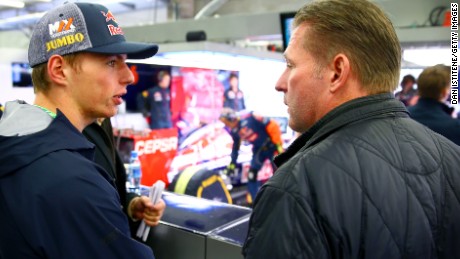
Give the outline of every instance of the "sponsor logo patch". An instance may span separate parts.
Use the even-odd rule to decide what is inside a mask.
[[[105,21],[108,22],[112,21],[115,23],[116,25],[108,24],[107,26],[109,31],[112,36],[117,35],[124,35],[123,31],[122,31],[121,27],[117,26],[115,26],[118,25],[118,23],[115,17],[112,13],[113,12],[109,11],[106,13],[102,11],[101,10],[101,14],[105,17]]]
[[[157,152],[162,152],[162,153],[174,150],[178,149],[177,148],[178,141],[177,137],[170,137],[168,138],[163,138],[137,141],[135,145],[135,150],[137,150],[139,156],[147,154],[153,154]]]
[[[74,33],[76,28],[73,24],[73,19],[71,16],[71,18],[58,21],[52,24],[48,24],[49,32],[51,38],[56,38],[70,33]]]
[[[66,46],[81,42],[84,40],[84,35],[81,33],[75,33],[77,34],[68,35],[49,41],[46,44],[46,50],[47,52]]]
[[[112,36],[117,35],[124,35],[124,34],[121,28],[119,27],[117,27],[113,25],[110,24],[106,26],[108,27],[110,33]]]
[[[102,15],[106,18],[106,22],[113,21],[116,23],[118,23],[115,18],[111,11],[109,11],[106,13],[102,11],[101,10]]]

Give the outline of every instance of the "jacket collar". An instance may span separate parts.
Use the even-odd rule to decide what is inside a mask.
[[[453,107],[449,107],[449,106],[441,102],[434,99],[428,98],[423,98],[421,97],[418,101],[416,105],[417,106],[419,106],[425,109],[425,108],[431,110],[435,109],[441,112],[445,113],[451,116],[455,109]]]
[[[286,151],[275,158],[274,162],[278,167],[287,161],[297,153],[321,141],[331,134],[335,131],[347,125],[373,117],[395,116],[395,113],[400,113],[399,116],[409,117],[408,112],[404,105],[399,101],[395,99],[393,93],[384,93],[358,98],[345,103],[334,109],[327,114],[317,122],[307,131],[292,143]]]

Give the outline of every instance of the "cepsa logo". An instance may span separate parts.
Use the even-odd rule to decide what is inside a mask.
[[[178,141],[177,137],[172,137],[168,138],[163,138],[146,140],[142,140],[136,141],[135,148],[135,150],[137,150],[139,155],[149,154],[153,154],[157,152],[166,152],[170,151],[175,150],[177,149]]]

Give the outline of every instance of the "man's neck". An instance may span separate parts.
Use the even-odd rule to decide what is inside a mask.
[[[87,121],[78,113],[78,109],[72,106],[72,102],[70,101],[64,102],[58,98],[52,99],[46,95],[41,93],[37,93],[33,104],[42,107],[42,109],[48,110],[49,112],[57,114],[57,108],[61,111],[72,124],[75,127],[81,132],[82,132],[84,128],[88,125],[92,123],[92,121]]]

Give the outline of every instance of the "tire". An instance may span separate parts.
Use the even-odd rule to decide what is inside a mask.
[[[180,194],[184,194],[201,198],[232,204],[232,199],[230,193],[229,193],[223,180],[218,172],[194,166],[187,168],[176,175],[168,188],[169,191]]]

